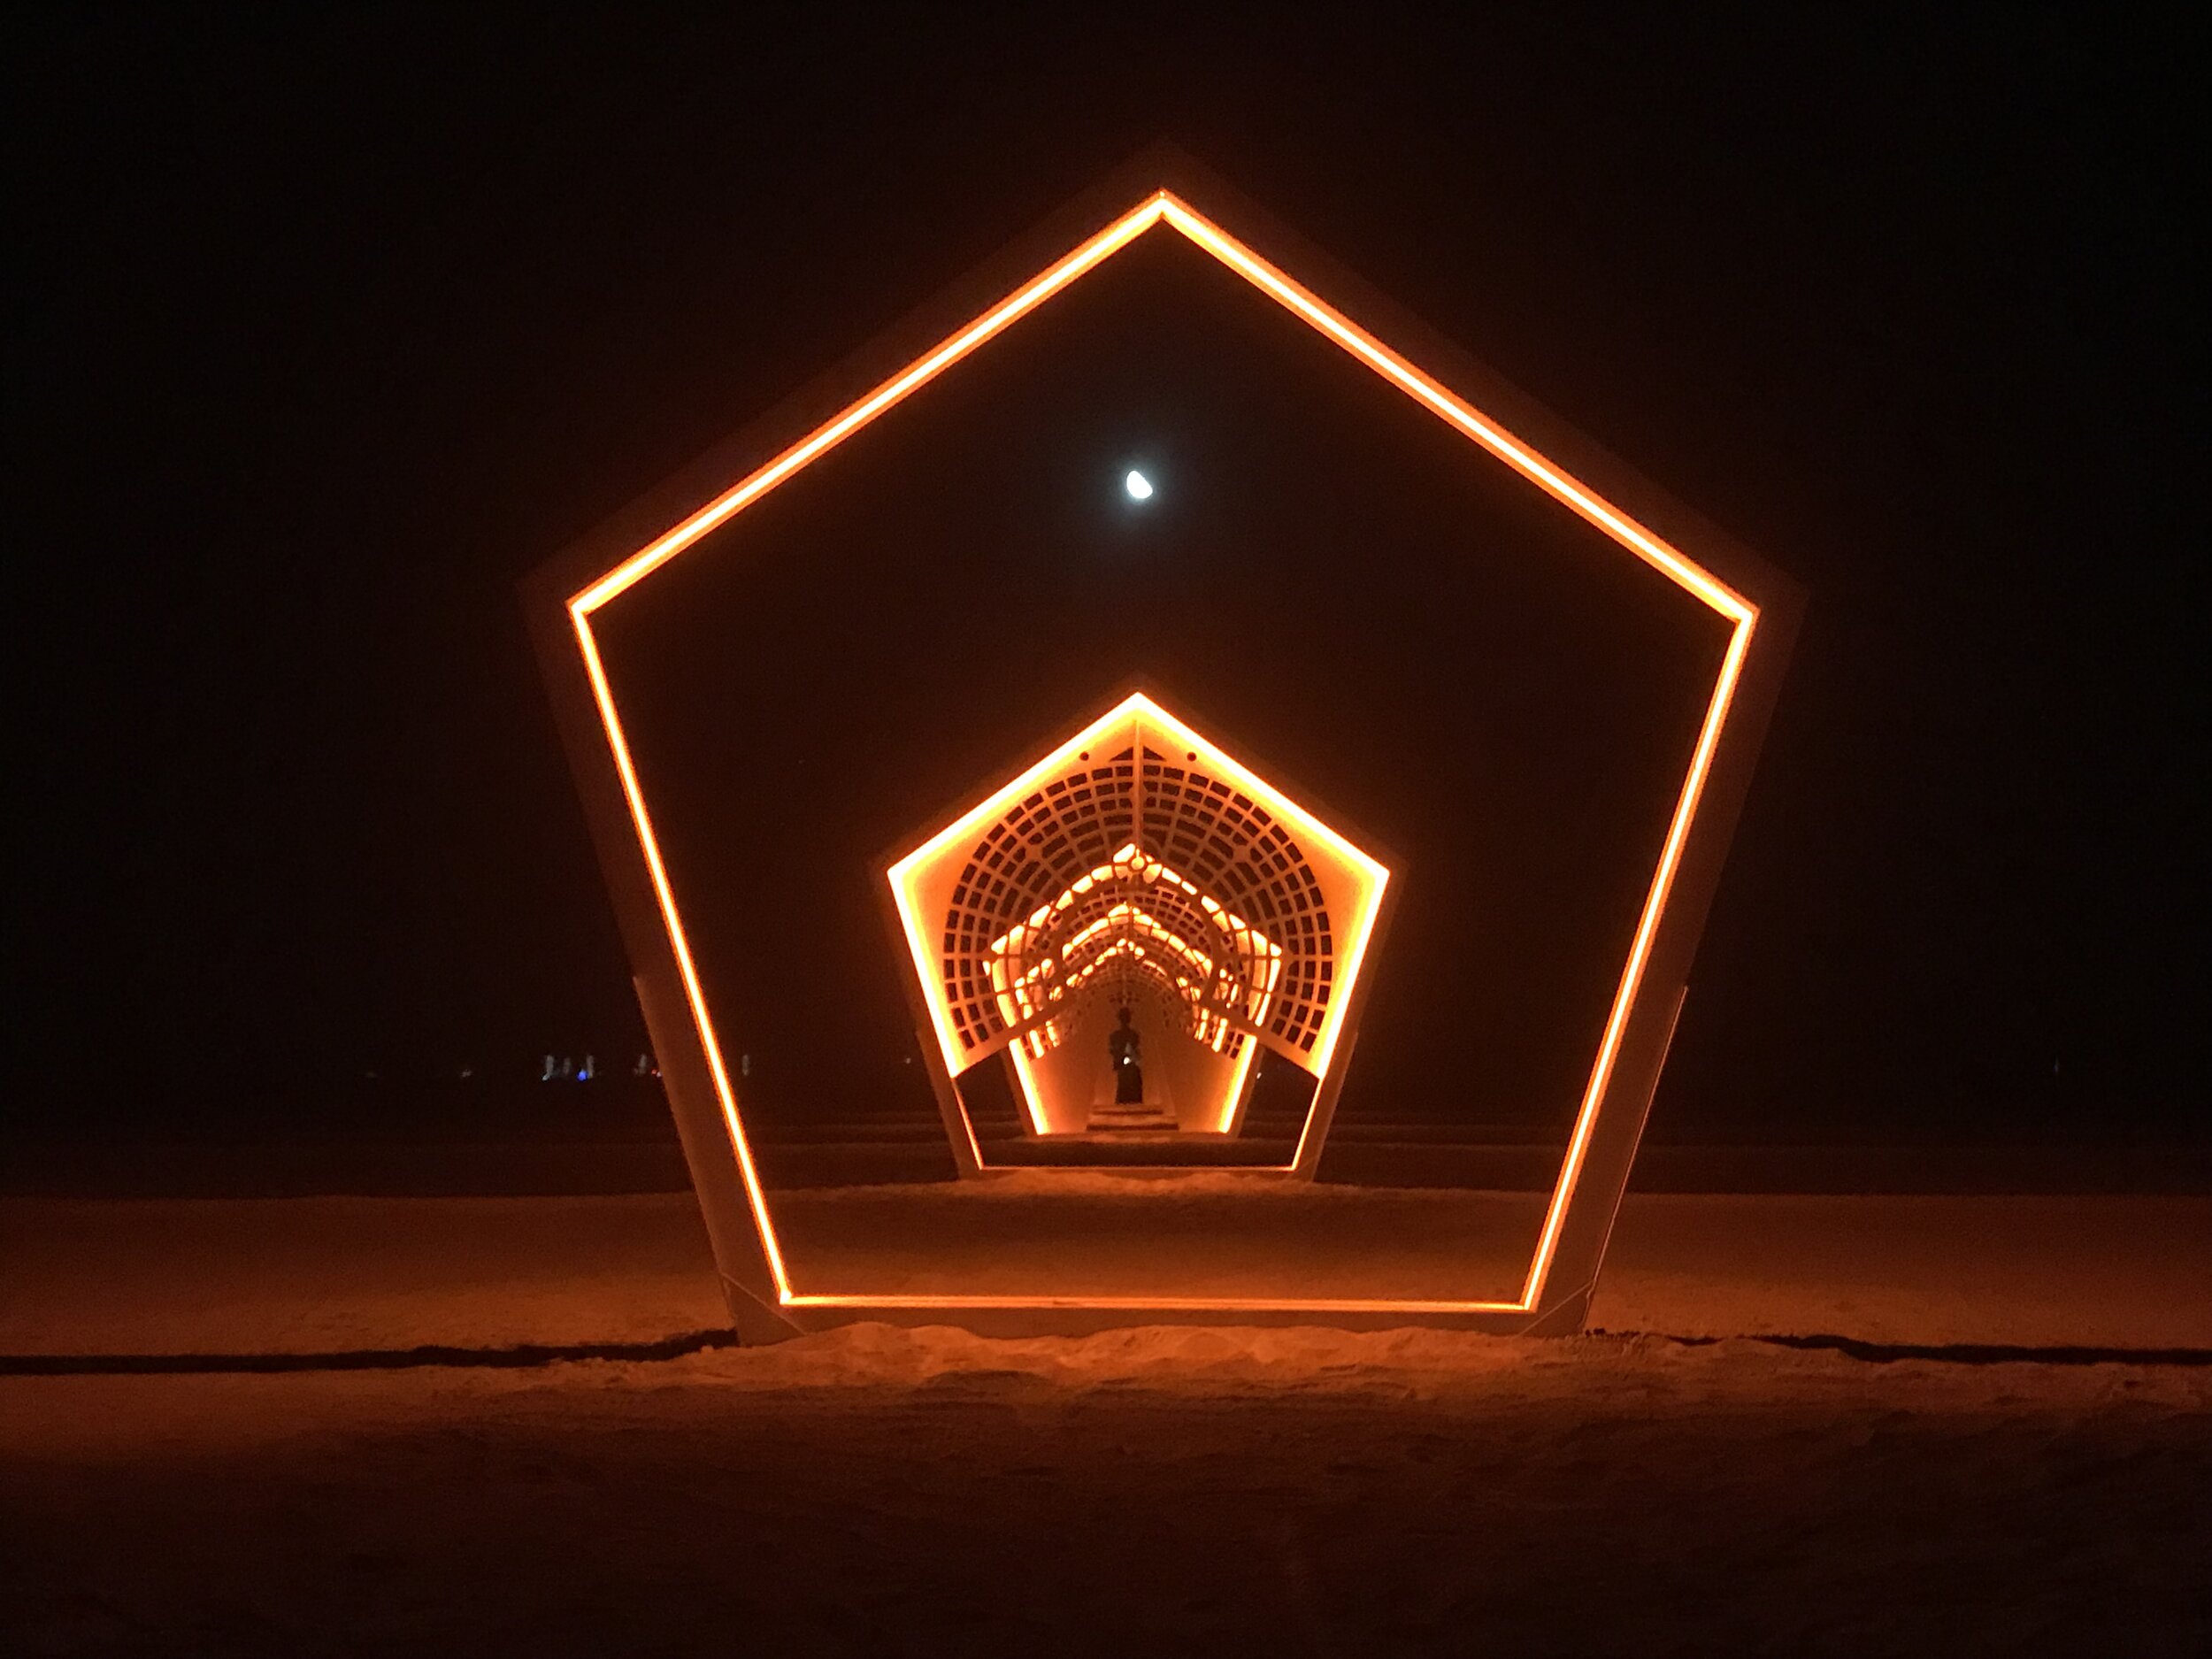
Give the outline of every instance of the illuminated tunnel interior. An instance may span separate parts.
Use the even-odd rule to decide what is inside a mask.
[[[1141,693],[1130,697],[936,833],[888,872],[924,1000],[972,1132],[987,1131],[993,1102],[1010,1096],[1020,1128],[1036,1135],[1238,1134],[1263,1050],[1308,1080],[1306,1104],[1335,1050],[1389,874],[1384,866]],[[1002,1091],[987,1082],[994,1067],[1007,1074]]]

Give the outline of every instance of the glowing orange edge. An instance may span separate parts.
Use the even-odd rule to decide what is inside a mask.
[[[567,607],[654,887],[780,1303],[792,1307],[926,1309],[1056,1309],[1351,1312],[1527,1313],[1539,1306],[1604,1094],[1757,622],[1757,608],[1666,542],[1523,445],[1436,381],[1167,191],[1156,191],[922,357],[572,596]],[[1164,221],[1733,623],[1734,628],[1628,958],[1519,1302],[800,1294],[792,1288],[589,620],[592,613],[1133,241]],[[1352,961],[1355,971],[1368,942],[1364,930]]]

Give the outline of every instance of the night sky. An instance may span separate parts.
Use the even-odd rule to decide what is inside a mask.
[[[620,22],[73,18],[13,42],[19,194],[6,380],[18,728],[9,999],[16,1114],[49,1130],[165,1134],[269,1110],[337,1126],[361,1074],[530,1073],[541,1051],[633,1051],[643,1042],[613,926],[523,629],[514,583],[554,551],[881,329],[1143,145],[1166,138],[1799,580],[1812,603],[1706,941],[1654,1125],[1727,1136],[2200,1136],[2208,1054],[2200,811],[2186,801],[2205,753],[2194,485],[2203,473],[2204,310],[2185,180],[2203,148],[2201,34],[2047,16],[1898,34],[1867,22],[1423,27],[1292,19],[1200,28],[1172,12],[1121,7],[1010,33],[947,12],[783,36],[727,22],[673,34]]]

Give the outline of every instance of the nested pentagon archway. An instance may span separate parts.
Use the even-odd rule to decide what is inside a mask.
[[[1310,1175],[1317,1164],[1356,1010],[1361,972],[1376,943],[1390,878],[1383,863],[1148,695],[1130,695],[901,855],[887,872],[902,940],[911,956],[926,1036],[941,1048],[949,1083],[1001,1055],[1012,1071],[1029,1129],[1037,1135],[1080,1133],[1090,1125],[1108,1075],[1094,1054],[1104,1013],[1129,1002],[1149,1006],[1179,1136],[1234,1136],[1256,1056],[1265,1048],[1317,1083],[1286,1167]],[[948,1125],[978,1169],[990,1162],[956,1092],[940,1091]]]
[[[1225,229],[1226,191],[1172,159],[1143,163],[1144,186],[1115,183],[1039,234],[1052,245],[1018,270],[1002,264],[976,282],[978,303],[929,343],[886,349],[833,399],[813,390],[710,462],[549,567],[532,590],[537,634],[735,1317],[761,1336],[856,1317],[959,1320],[981,1328],[1027,1330],[1215,1316],[1377,1324],[1419,1318],[1498,1329],[1573,1328],[1587,1302],[1683,995],[1683,987],[1795,620],[1795,592],[1764,565],[1315,254],[1297,254],[1303,281],[1280,262],[1286,235]],[[920,1294],[809,1277],[788,1262],[747,1127],[745,1100],[687,933],[687,914],[601,647],[605,612],[657,572],[1010,331],[1142,238],[1179,237],[1466,442],[1471,465],[1500,468],[1671,587],[1724,632],[1683,770],[1665,785],[1664,828],[1587,1068],[1573,1125],[1517,1294],[986,1294],[953,1287]],[[943,902],[950,945],[912,952],[915,986],[935,1037],[921,1052],[943,1102],[973,1052],[1019,1051],[1033,1068],[1070,1038],[1053,1024],[1114,991],[1149,996],[1227,1063],[1268,1047],[1340,1075],[1354,983],[1321,989],[1320,963],[1340,973],[1351,933],[1340,902],[1324,893],[1330,944],[1310,949],[1287,928],[1297,888],[1233,882],[1203,851],[1099,830],[1075,856],[1034,861],[993,905]],[[977,873],[1023,833],[1025,803],[1007,803],[948,860]],[[1235,1090],[1224,1084],[1216,1120],[1233,1126]],[[971,1137],[955,1134],[965,1170],[981,1163]],[[1316,843],[1303,823],[1287,832],[1310,861]],[[1048,833],[1081,823],[1054,807]]]

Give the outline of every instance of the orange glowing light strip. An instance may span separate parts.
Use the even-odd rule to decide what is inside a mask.
[[[1523,1305],[1532,1309],[1540,1299],[1619,1048],[1715,754],[1752,635],[1756,612],[1736,624],[1726,654],[1619,986],[1524,1290]]]
[[[1095,1295],[1041,1296],[979,1294],[849,1294],[806,1293],[786,1297],[785,1305],[797,1308],[980,1310],[1069,1310],[1179,1312],[1194,1311],[1380,1314],[1512,1314],[1530,1311],[1525,1303],[1495,1301],[1387,1298],[1277,1298]]]
[[[628,747],[586,611],[572,600],[570,608],[583,657],[671,941],[672,948],[709,1064],[710,1075],[780,1299],[787,1302],[793,1294],[754,1161],[742,1125],[670,882],[645,804]]]
[[[1533,1309],[1540,1299],[1624,1032],[1756,622],[1757,608],[1657,536],[1578,483],[1325,303],[1172,196],[1164,213],[1169,224],[1573,511],[1733,622],[1733,633],[1612,1008],[1518,1309]]]
[[[1757,608],[1656,535],[1585,488],[1170,192],[1156,191],[935,349],[571,598],[568,607],[710,1068],[780,1300],[791,1306],[1203,1308],[1336,1311],[1529,1311],[1540,1300],[1601,1102],[1758,618]],[[1618,989],[1521,1302],[1316,1302],[795,1295],[791,1289],[666,874],[588,620],[589,615],[1157,224],[1165,222],[1592,524],[1736,625]],[[1302,810],[1307,825],[1378,873],[1376,898],[1389,873]],[[894,887],[904,895],[896,876],[975,817],[972,812],[894,868]],[[1371,903],[1350,959],[1347,985],[1356,976],[1378,906]],[[931,1009],[949,1070],[958,1056],[935,997]],[[901,915],[927,986],[927,952],[903,903]],[[1325,1071],[1341,1018],[1333,1018],[1317,1048],[1316,1070]],[[1075,739],[1023,775],[1025,780],[1081,746]],[[1156,710],[1177,731],[1188,730]]]
[[[641,549],[571,601],[571,608],[587,616],[820,457],[1160,221],[1170,198],[1165,191],[1156,193],[1104,228],[938,347],[819,427],[703,508]]]
[[[1319,298],[1171,195],[1163,195],[1163,215],[1171,226],[1547,491],[1718,611],[1740,622],[1755,616],[1755,608],[1672,547],[1574,480]]]

